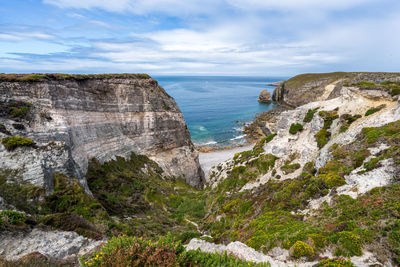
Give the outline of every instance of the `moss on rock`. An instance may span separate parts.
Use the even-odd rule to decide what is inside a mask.
[[[13,136],[11,137],[7,137],[3,138],[1,142],[7,150],[11,151],[17,148],[18,147],[33,147],[35,146],[35,142],[31,139],[19,136]]]

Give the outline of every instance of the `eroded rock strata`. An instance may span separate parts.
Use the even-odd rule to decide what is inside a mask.
[[[102,163],[118,156],[129,157],[131,153],[144,154],[157,162],[168,175],[184,178],[188,184],[202,188],[202,172],[198,162],[198,156],[190,140],[190,134],[186,126],[183,116],[175,102],[156,81],[146,75],[27,75],[23,76],[3,75],[0,80],[0,122],[4,130],[0,132],[1,139],[9,135],[26,137],[34,141],[35,146],[7,150],[4,146],[0,146],[0,168],[8,168],[17,170],[23,179],[37,186],[45,186],[50,192],[52,188],[52,174],[57,172],[78,178],[81,184],[88,190],[85,176],[89,159],[95,158]]]

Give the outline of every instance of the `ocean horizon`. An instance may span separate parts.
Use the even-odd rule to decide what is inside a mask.
[[[200,146],[208,145],[213,146],[227,146],[238,145],[246,143],[245,135],[243,132],[243,125],[253,120],[256,114],[270,110],[277,107],[275,104],[258,103],[258,96],[262,90],[267,89],[272,94],[274,86],[268,86],[268,84],[286,79],[286,77],[269,77],[233,76],[153,76],[172,98],[173,97],[183,114],[192,138],[194,144]]]

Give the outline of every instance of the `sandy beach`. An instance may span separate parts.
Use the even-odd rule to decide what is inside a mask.
[[[212,167],[217,165],[220,163],[230,159],[237,153],[252,149],[253,145],[255,144],[251,144],[249,145],[244,146],[240,147],[237,147],[230,149],[216,151],[205,153],[201,153],[199,154],[199,158],[200,164],[206,176],[208,176],[208,173],[211,168]]]

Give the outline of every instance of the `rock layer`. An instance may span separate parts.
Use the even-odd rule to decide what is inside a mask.
[[[305,104],[316,101],[321,101],[338,97],[342,88],[345,83],[356,83],[362,81],[377,83],[380,83],[386,81],[400,81],[400,73],[374,73],[352,72],[335,72],[333,73],[324,73],[304,74],[298,75],[288,80],[281,85],[275,88],[273,93],[272,100],[276,102],[287,104],[294,107],[298,107]],[[377,92],[371,92],[375,90],[368,90],[372,96]],[[375,98],[379,98],[382,93],[381,91]],[[363,89],[371,89],[369,88],[360,88]]]
[[[21,101],[32,103],[27,118],[20,119],[11,116],[1,116],[0,121],[12,134],[31,138],[37,144],[37,148],[18,148],[13,151],[8,151],[0,145],[0,168],[18,169],[23,179],[40,186],[45,186],[50,192],[52,188],[52,173],[58,172],[77,177],[87,190],[85,176],[89,158],[97,158],[101,163],[118,156],[129,157],[131,153],[144,154],[154,160],[165,170],[168,175],[185,178],[186,182],[192,186],[203,187],[203,174],[198,161],[198,155],[194,148],[182,114],[175,102],[156,81],[147,76],[129,75],[108,75],[74,76],[62,79],[53,74],[37,80],[3,79],[0,83],[0,102]],[[26,128],[18,130],[11,126],[17,121]],[[6,133],[0,133],[1,138],[5,137]]]

